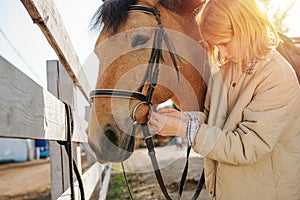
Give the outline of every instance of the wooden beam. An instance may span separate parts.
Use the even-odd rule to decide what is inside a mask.
[[[69,188],[70,184],[69,173],[70,175],[69,166],[69,159],[66,150],[56,142],[50,142],[51,172],[51,199],[55,200],[60,197],[67,188]],[[72,80],[61,63],[57,60],[51,60],[47,62],[47,87],[48,91],[54,95],[55,97],[71,106],[72,110],[74,110],[74,85]],[[81,159],[80,154],[81,153],[77,154],[77,144],[75,148],[75,146],[73,145],[77,143],[73,143],[72,155],[78,162],[78,156],[80,161],[77,165],[81,169]]]
[[[68,34],[63,24],[61,17],[57,8],[53,0],[48,0],[44,1],[38,0],[21,0],[24,6],[27,10],[31,17],[34,23],[38,25],[52,47],[54,49],[60,60],[60,61],[67,71],[72,78],[74,82],[79,88],[85,97],[88,100],[88,94],[90,90],[90,87],[85,74],[79,61],[78,57],[75,52],[72,44]]]
[[[76,110],[74,108],[74,91],[75,89],[72,80],[63,66],[59,61],[55,60],[50,60],[48,61],[47,62],[47,87],[49,92],[51,93],[60,100],[65,102],[69,104],[72,108],[73,112],[73,118],[76,123],[74,123],[74,131],[72,141],[77,142],[79,142],[88,141],[86,132],[87,126],[88,126],[87,121],[80,117],[76,114]]]
[[[65,123],[64,109],[64,105],[51,94],[43,89],[43,88],[3,58],[0,56],[0,111],[0,135],[4,137],[19,138],[44,139],[52,139],[65,140],[65,134],[65,130],[64,121]]]
[[[82,175],[82,179],[84,187],[85,199],[90,199],[96,185],[99,181],[107,165],[103,164],[98,163],[100,162],[96,162]],[[69,187],[58,199],[59,200],[69,200],[70,198],[71,191]],[[80,194],[78,181],[77,180],[74,184],[75,193],[78,194]],[[110,168],[112,167],[110,166],[109,166]],[[108,187],[108,185],[105,186]]]
[[[65,109],[63,103],[26,75],[0,56],[0,111],[0,137],[37,139],[58,140],[66,140],[65,127]],[[86,130],[87,122],[74,113],[74,134],[72,140],[78,142],[87,142]]]
[[[105,175],[103,179],[103,184],[102,182],[101,188],[99,194],[99,199],[97,200],[106,200],[107,194],[109,187],[110,180],[112,169],[112,165],[111,163],[108,167],[108,169],[106,171]]]

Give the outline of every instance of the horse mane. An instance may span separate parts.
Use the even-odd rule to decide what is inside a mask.
[[[130,6],[132,5],[136,5],[138,1],[139,0],[106,0],[97,10],[92,18],[91,23],[90,29],[99,31],[101,29],[103,24],[105,24],[104,28],[110,33],[115,33],[118,29],[126,20],[128,16],[128,11]],[[177,5],[181,3],[181,0],[159,0],[158,3],[167,9],[173,12],[177,6]]]

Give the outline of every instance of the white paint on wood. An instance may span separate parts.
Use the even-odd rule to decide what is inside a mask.
[[[3,58],[0,56],[0,111],[0,136],[4,137],[17,138],[46,139],[53,140],[51,139],[64,140],[65,138],[65,124],[64,126],[65,117],[63,104],[51,94],[43,89],[40,85],[35,82]]]
[[[72,139],[72,141],[77,142],[88,142],[88,138],[87,133],[88,122],[83,119],[80,117],[75,113],[73,113],[74,125],[74,131]]]
[[[99,162],[95,162],[82,176],[82,179],[84,187],[85,199],[90,199],[96,185],[101,177],[102,174],[105,169],[106,165],[104,164],[100,164]],[[70,198],[71,191],[69,187],[58,199],[59,200],[69,200]],[[79,184],[77,180],[74,184],[75,193],[77,194],[76,197],[77,200],[80,195],[79,186]]]
[[[88,94],[90,90],[90,87],[77,55],[76,54],[68,34],[63,24],[61,17],[57,8],[54,1],[52,0],[43,1],[39,0],[21,0],[31,17],[34,23],[38,25],[44,34],[50,44],[60,59],[61,62],[64,66],[76,84],[80,89],[87,100],[88,98]]]
[[[49,91],[56,97],[65,103],[69,105],[72,109],[72,117],[75,113],[73,103],[74,103],[73,98],[74,100],[73,90],[74,86],[72,80],[58,60],[52,60],[47,62],[47,86]],[[51,143],[52,146],[56,147],[57,151],[56,152],[54,148],[50,148],[50,156],[56,162],[51,162],[51,196],[52,200],[56,200],[70,185],[69,175],[70,173],[69,167],[68,156],[66,153],[66,149],[62,146],[58,146],[55,144]],[[81,159],[78,160],[77,147],[73,145],[71,155],[77,164],[78,168],[82,169],[81,168]],[[64,124],[70,123],[66,120]],[[72,119],[74,120],[74,116]]]
[[[58,140],[66,140],[65,127],[65,111],[64,104],[49,92],[45,90],[38,84],[3,58],[0,56],[0,111],[0,137],[37,139]],[[80,117],[74,112],[74,134],[73,139],[77,142],[87,142],[87,136],[86,132],[87,122]]]
[[[65,113],[65,109],[64,104],[51,94],[49,92],[45,91],[44,92],[44,97],[45,95],[44,103],[45,101],[43,108],[44,106],[45,114],[44,120],[45,128],[45,136],[44,138],[56,140],[65,140],[67,139],[66,135],[65,124],[66,118]]]
[[[106,171],[103,181],[100,191],[99,196],[99,200],[105,200],[106,198],[109,187],[109,185],[112,169],[112,165],[111,163],[108,167],[108,169]]]
[[[49,142],[50,146],[50,161],[51,181],[51,199],[54,200],[58,199],[61,194],[68,188],[70,184],[69,183],[68,162],[68,158],[64,147],[59,144],[55,141],[51,141]]]

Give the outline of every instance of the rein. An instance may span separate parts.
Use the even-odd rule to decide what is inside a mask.
[[[65,141],[57,141],[57,143],[64,147],[68,157],[69,172],[70,190],[70,198],[71,200],[75,200],[75,189],[73,172],[73,170],[75,174],[78,182],[80,193],[81,200],[85,200],[85,196],[83,182],[79,171],[75,161],[73,157],[73,154],[72,137],[74,129],[74,124],[71,106],[65,102],[63,102],[65,106],[66,116],[66,128],[67,140]]]
[[[138,107],[142,104],[147,104],[151,109],[152,102],[151,102],[153,93],[157,84],[158,77],[159,73],[159,66],[160,62],[164,62],[164,58],[162,52],[162,47],[163,41],[166,46],[177,74],[177,78],[179,81],[179,70],[177,64],[176,59],[180,61],[179,57],[175,52],[175,47],[169,39],[162,25],[160,17],[160,11],[156,8],[152,8],[146,7],[139,5],[133,5],[129,8],[128,12],[143,12],[155,16],[157,22],[157,26],[154,37],[152,49],[147,69],[145,73],[142,81],[139,88],[138,87],[138,92],[126,90],[110,89],[98,89],[91,91],[90,96],[90,102],[92,102],[95,97],[105,97],[124,98],[140,100],[140,102],[134,108],[132,113],[132,117],[134,124],[132,135],[134,135],[136,130],[137,120],[135,117],[135,113]],[[152,164],[157,180],[164,195],[167,200],[172,200],[167,191],[162,177],[156,157],[152,138],[148,126],[148,122],[141,124],[141,126],[145,141]],[[181,178],[180,184],[179,195],[178,199],[180,199],[183,189],[184,184],[186,179],[188,168],[188,159],[191,148],[189,145],[187,152],[187,159],[184,171]],[[195,193],[191,199],[197,199],[203,186],[204,182],[204,173],[203,171],[197,188]],[[146,95],[142,94],[143,88],[148,80],[149,86]],[[123,166],[123,171],[127,186],[131,199],[132,197],[127,179],[125,173]]]

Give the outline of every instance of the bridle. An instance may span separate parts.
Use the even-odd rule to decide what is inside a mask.
[[[136,111],[139,106],[143,104],[148,105],[150,108],[152,104],[152,96],[154,91],[157,84],[158,77],[159,73],[159,63],[164,62],[164,58],[162,52],[162,44],[164,43],[166,46],[177,74],[177,78],[179,81],[179,72],[176,59],[180,61],[179,57],[176,55],[174,46],[168,38],[167,34],[164,29],[161,22],[159,9],[155,8],[151,8],[138,5],[131,5],[128,12],[143,12],[155,16],[157,22],[157,26],[154,37],[152,49],[146,72],[140,85],[137,92],[135,91],[124,90],[114,89],[98,89],[91,91],[90,96],[90,101],[92,102],[94,98],[99,97],[125,98],[139,100],[140,102],[134,108],[132,112],[132,117],[134,124],[132,136],[135,131],[135,126],[137,126],[137,120],[135,116]],[[151,134],[148,127],[148,122],[140,124],[148,151],[153,167],[157,180],[164,195],[167,200],[172,200],[168,193],[165,186],[158,164],[156,157]],[[188,162],[188,158],[191,147],[189,147],[187,153],[187,159],[184,171],[182,175],[180,183],[179,198],[180,199],[187,174]],[[199,195],[201,190],[204,183],[204,174],[202,171],[201,180],[199,182],[198,187],[192,199],[196,199]],[[142,92],[147,81],[149,85],[146,95],[145,96]],[[129,187],[127,182],[127,186],[129,190]]]
[[[148,66],[137,92],[133,91],[114,89],[98,89],[91,91],[90,96],[91,101],[96,97],[103,97],[108,96],[106,97],[126,98],[135,99],[140,101],[147,105],[151,105],[152,96],[157,83],[159,71],[159,65],[161,61],[164,62],[162,51],[162,46],[163,42],[164,42],[168,50],[173,63],[174,67],[176,71],[178,80],[179,80],[179,72],[176,60],[176,58],[180,60],[178,56],[175,54],[175,50],[174,45],[170,42],[166,33],[162,25],[160,18],[160,13],[158,9],[154,8],[150,8],[138,5],[131,5],[128,12],[142,12],[154,15],[158,24],[155,33],[150,58],[148,62]],[[142,91],[147,81],[148,81],[149,85],[146,96],[142,92]],[[132,118],[136,123],[135,114],[136,113],[132,113]]]

